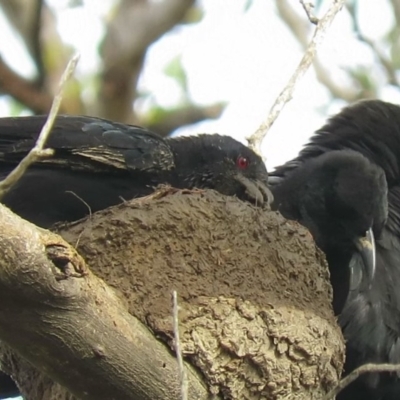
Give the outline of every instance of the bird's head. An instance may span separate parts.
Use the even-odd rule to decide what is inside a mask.
[[[363,266],[363,275],[370,283],[374,275],[375,269],[375,245],[374,236],[378,238],[386,221],[388,211],[387,186],[385,175],[382,169],[357,152],[350,150],[339,150],[326,153],[307,161],[294,172],[274,195],[278,201],[282,199],[281,207],[283,215],[288,204],[284,201],[289,192],[299,197],[289,204],[295,204],[296,210],[290,210],[290,217],[297,219],[309,229],[319,247],[328,255],[346,252],[350,255],[358,252],[362,256]],[[298,189],[293,191],[293,186]]]
[[[226,195],[235,195],[241,199],[250,201],[258,205],[269,204],[272,200],[272,195],[267,186],[268,180],[268,174],[264,163],[260,156],[241,143],[230,137],[216,134],[202,134],[197,136],[172,138],[168,141],[173,151],[177,168],[180,174],[179,180],[187,187],[210,188]],[[192,166],[182,171],[179,164]]]

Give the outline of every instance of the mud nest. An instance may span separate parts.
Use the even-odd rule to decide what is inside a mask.
[[[344,359],[344,345],[331,308],[331,290],[328,272],[324,259],[307,231],[297,224],[286,220],[278,213],[258,209],[244,202],[209,191],[195,193],[181,192],[140,199],[111,208],[91,216],[88,220],[60,228],[59,233],[79,251],[95,274],[103,279],[119,293],[130,312],[150,328],[158,338],[174,349],[172,326],[172,291],[177,290],[180,309],[179,319],[181,340],[185,359],[195,366],[209,386],[210,391],[226,399],[319,399],[338,383]]]

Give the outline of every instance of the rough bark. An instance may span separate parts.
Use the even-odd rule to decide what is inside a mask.
[[[317,399],[337,384],[343,363],[344,345],[330,306],[331,293],[326,265],[307,232],[296,224],[286,221],[279,214],[254,208],[250,205],[212,192],[192,194],[181,192],[156,199],[151,197],[126,203],[93,215],[88,220],[60,228],[59,233],[81,253],[93,272],[117,292],[126,309],[121,306],[107,286],[88,271],[82,259],[75,252],[67,253],[56,246],[56,261],[61,254],[62,263],[49,260],[48,244],[60,239],[55,235],[29,227],[33,236],[27,236],[20,226],[5,228],[3,212],[0,233],[0,337],[31,362],[56,380],[72,389],[70,379],[78,383],[81,390],[93,381],[91,373],[99,366],[104,368],[101,379],[116,390],[126,389],[128,373],[119,377],[120,381],[114,382],[104,361],[120,367],[121,360],[129,356],[137,363],[141,359],[134,339],[139,331],[137,318],[168,346],[173,349],[171,292],[177,289],[180,303],[180,330],[184,356],[200,373],[212,392],[225,399]],[[32,366],[13,351],[3,346],[3,361],[33,399],[66,399],[71,397],[34,370]],[[151,389],[154,379],[166,379],[165,387],[176,387],[176,373],[173,367],[160,376],[158,370],[160,363],[155,362],[149,370],[144,386]],[[119,334],[114,338],[121,344],[112,355],[104,342],[114,328]],[[142,345],[142,350],[151,359],[154,355],[153,345]],[[97,395],[96,399],[129,398],[108,392],[108,396]],[[77,333],[69,335],[62,326],[73,326]],[[36,346],[28,346],[28,332]],[[150,398],[176,399],[176,395]],[[31,247],[35,240],[41,243],[37,248]],[[202,398],[191,392],[190,399]],[[37,289],[43,286],[48,291],[42,292]],[[196,380],[193,373],[190,388]]]

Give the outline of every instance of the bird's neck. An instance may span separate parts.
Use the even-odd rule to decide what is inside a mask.
[[[200,138],[194,136],[189,137],[182,137],[166,139],[173,153],[175,166],[176,166],[174,175],[173,184],[176,187],[180,187],[191,188],[196,187],[201,188],[203,185],[208,173],[207,165],[204,159],[204,151]]]

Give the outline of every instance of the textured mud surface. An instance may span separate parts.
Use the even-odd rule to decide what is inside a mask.
[[[171,313],[171,291],[176,290],[183,301],[196,304],[198,297],[231,297],[245,299],[258,306],[281,305],[302,309],[306,308],[323,318],[332,319],[330,303],[331,295],[327,269],[319,264],[324,262],[307,231],[297,224],[286,220],[278,213],[259,210],[246,203],[211,192],[206,194],[174,194],[155,201],[129,203],[105,211],[86,223],[71,227],[66,231],[60,231],[61,235],[78,249],[96,274],[107,280],[109,284],[125,294],[131,309],[136,315],[144,317],[149,313],[155,320]]]

